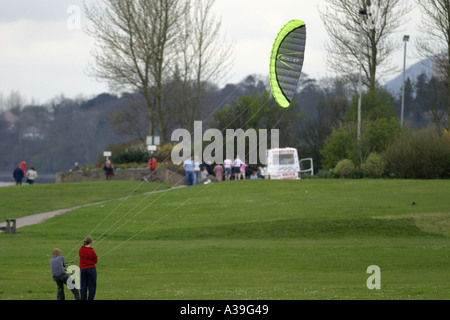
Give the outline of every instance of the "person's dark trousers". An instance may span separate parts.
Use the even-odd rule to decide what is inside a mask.
[[[193,172],[191,171],[185,171],[185,183],[188,187],[189,186],[193,185]]]
[[[80,284],[81,300],[94,300],[96,290],[97,276],[96,269],[95,267],[93,268],[81,269],[80,272]],[[89,297],[88,294],[88,290],[89,292]]]
[[[53,278],[57,285],[57,300],[65,300],[64,287],[64,285],[67,285],[67,280],[70,276],[66,273],[62,274],[54,277]],[[75,288],[71,289],[71,290],[74,295],[75,300],[80,300],[80,297],[79,290]]]

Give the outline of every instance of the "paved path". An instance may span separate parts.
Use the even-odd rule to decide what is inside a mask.
[[[130,198],[129,196],[124,198],[107,200],[100,202],[82,205],[67,209],[62,209],[49,212],[32,215],[16,219],[16,229],[26,226],[37,224],[54,217],[60,215],[64,214],[71,211],[85,207],[97,205],[116,200],[120,200]],[[167,189],[158,191],[149,192],[144,194],[154,194],[166,192],[185,187],[186,186],[178,186]],[[5,222],[1,222],[0,227],[6,227],[7,223]]]

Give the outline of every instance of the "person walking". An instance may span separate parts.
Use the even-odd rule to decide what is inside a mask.
[[[81,300],[94,300],[97,284],[97,277],[96,264],[98,260],[96,253],[92,247],[92,243],[93,241],[92,237],[88,236],[83,240],[83,246],[79,250],[80,285]]]
[[[66,265],[64,258],[61,254],[61,249],[55,248],[52,253],[52,257],[50,260],[50,264],[52,272],[52,276],[57,285],[57,300],[65,300],[64,285],[67,285],[68,281],[73,281],[67,273],[65,269]],[[74,296],[75,300],[80,300],[80,294],[78,290],[74,284],[71,290]]]
[[[25,175],[23,170],[21,169],[20,164],[17,164],[17,166],[15,170],[13,172],[13,176],[16,183],[16,185],[22,185],[22,181]]]
[[[26,182],[31,185],[34,184],[35,181],[38,176],[36,171],[34,167],[33,167],[27,172],[26,177]]]

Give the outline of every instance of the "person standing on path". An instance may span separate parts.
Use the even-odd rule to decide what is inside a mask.
[[[96,293],[97,279],[96,264],[98,260],[96,253],[92,247],[92,243],[93,241],[92,237],[88,236],[83,240],[83,246],[79,250],[80,284],[81,300],[94,300],[95,294]],[[89,296],[87,295],[89,290]]]

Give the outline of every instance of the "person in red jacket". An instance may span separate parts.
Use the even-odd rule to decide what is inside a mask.
[[[92,237],[88,236],[83,240],[83,246],[79,249],[79,253],[80,281],[80,290],[81,300],[94,300],[96,289],[97,278],[96,265],[98,259],[95,250],[91,247],[93,241]],[[86,295],[89,290],[89,297]]]

